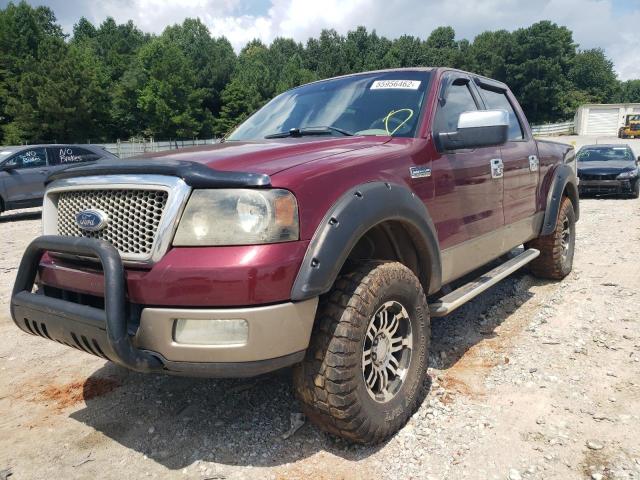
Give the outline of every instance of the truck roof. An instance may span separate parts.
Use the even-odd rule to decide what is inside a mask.
[[[327,81],[336,79],[354,77],[361,75],[366,75],[370,74],[394,72],[411,71],[431,72],[442,71],[447,71],[456,72],[480,79],[485,80],[485,82],[489,84],[498,85],[504,89],[508,89],[508,86],[504,83],[500,81],[474,73],[454,68],[444,67],[404,67],[400,68],[384,69],[352,73],[314,81],[295,87],[289,90],[294,90],[303,86]]]

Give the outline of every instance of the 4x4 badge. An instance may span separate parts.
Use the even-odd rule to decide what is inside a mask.
[[[423,167],[413,166],[414,167],[410,167],[410,172],[411,178],[422,178],[431,176],[431,169],[427,167]]]

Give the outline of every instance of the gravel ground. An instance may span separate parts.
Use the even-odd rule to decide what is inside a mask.
[[[9,292],[21,254],[29,240],[39,233],[38,210],[4,214],[0,219],[3,253],[0,259],[0,453],[0,471],[10,468],[14,479],[69,478],[302,479],[418,478],[423,479],[493,478],[498,479],[640,479],[640,275],[640,221],[638,200],[589,199],[582,201],[574,272],[561,283],[543,282],[522,272],[514,275],[447,318],[434,320],[431,365],[432,388],[426,401],[405,428],[385,444],[372,448],[349,445],[322,433],[306,422],[293,435],[287,435],[299,409],[290,388],[290,371],[246,380],[198,380],[134,374],[75,350],[22,333],[11,322],[8,311]]]

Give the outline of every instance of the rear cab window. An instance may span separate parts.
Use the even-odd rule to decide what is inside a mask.
[[[87,149],[74,146],[60,146],[58,147],[48,147],[49,155],[54,165],[62,165],[75,163],[79,163],[98,160],[101,156]]]
[[[43,167],[47,167],[47,156],[45,148],[33,148],[20,151],[8,159],[2,164],[8,166],[13,166],[17,169],[22,169]]]

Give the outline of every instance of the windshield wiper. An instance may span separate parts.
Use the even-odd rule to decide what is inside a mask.
[[[331,126],[321,126],[319,127],[315,127],[293,128],[287,131],[267,135],[263,138],[268,139],[295,137],[332,134],[334,131],[345,136],[353,136],[354,134],[346,130]]]

